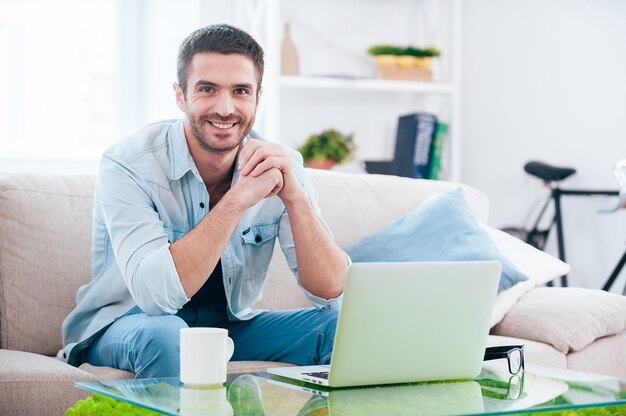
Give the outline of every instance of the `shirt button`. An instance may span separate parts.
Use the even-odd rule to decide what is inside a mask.
[[[201,201],[199,205],[201,209],[204,209],[205,205],[203,202],[202,203]]]
[[[255,240],[255,242],[259,243],[259,241],[260,243],[262,239],[260,235],[256,235]]]

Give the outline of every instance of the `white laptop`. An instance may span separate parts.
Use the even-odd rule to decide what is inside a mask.
[[[501,271],[501,265],[498,261],[449,262],[353,263],[348,271],[330,365],[269,368],[267,373],[325,386],[340,387],[474,378],[480,373],[486,345],[490,321]]]

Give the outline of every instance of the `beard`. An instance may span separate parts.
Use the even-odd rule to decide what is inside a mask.
[[[188,117],[190,129],[197,143],[205,150],[212,153],[227,153],[237,148],[252,129],[255,118],[253,115],[248,121],[239,116],[224,117],[217,114],[210,114],[201,116],[196,118],[188,114]],[[237,131],[221,134],[208,131],[209,120],[217,121],[225,124],[236,123]]]

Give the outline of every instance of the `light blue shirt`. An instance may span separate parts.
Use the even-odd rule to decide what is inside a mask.
[[[120,317],[137,307],[149,315],[175,314],[188,300],[183,289],[168,247],[196,226],[208,213],[210,197],[187,146],[182,119],[152,124],[108,149],[102,157],[95,193],[93,213],[92,280],[79,289],[76,298],[77,306],[66,318],[62,326],[64,347],[58,354],[59,359],[78,365],[78,352],[86,347],[91,339]],[[233,320],[249,320],[260,312],[253,305],[260,299],[277,236],[289,267],[297,278],[297,267],[293,237],[286,209],[279,197],[275,196],[261,201],[245,212],[224,249],[221,260],[229,318]],[[308,194],[311,202],[323,225],[328,228],[321,218],[316,193],[303,167],[301,154],[286,148],[295,169],[298,180]],[[339,298],[327,300],[311,294],[299,285],[316,308],[338,308]],[[231,186],[239,177],[236,169]]]

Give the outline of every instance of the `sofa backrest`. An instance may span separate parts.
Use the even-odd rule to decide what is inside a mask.
[[[53,356],[61,347],[61,323],[75,305],[75,295],[78,288],[90,279],[91,267],[92,202],[95,185],[95,176],[21,174],[0,174],[0,348],[28,351]],[[323,216],[331,229],[338,244],[342,247],[368,235],[392,220],[413,209],[431,195],[454,189],[460,185],[449,182],[417,180],[379,175],[362,175],[310,170],[311,178],[318,192]],[[308,302],[296,284],[277,245],[262,299],[257,306],[261,308],[280,309],[308,306]],[[488,199],[480,192],[464,186],[470,205],[480,221],[485,221],[488,209]]]
[[[54,356],[61,346],[61,322],[74,306],[76,291],[90,276],[92,200],[95,186],[95,176],[20,174],[0,174],[0,348],[20,350]]]

